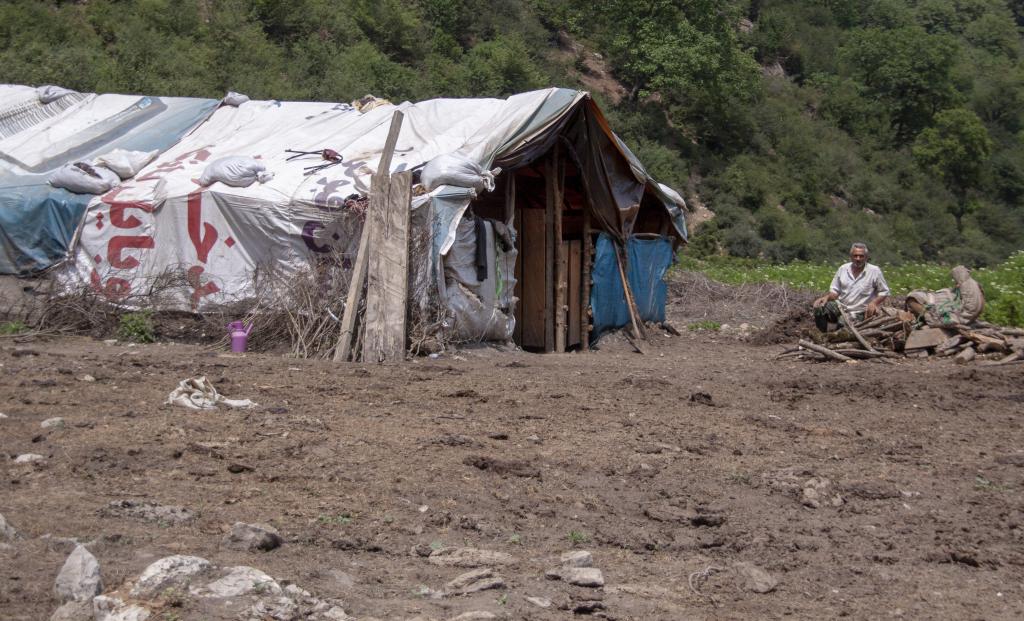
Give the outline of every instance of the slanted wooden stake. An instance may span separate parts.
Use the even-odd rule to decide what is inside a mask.
[[[646,332],[643,327],[643,323],[639,316],[639,312],[632,294],[627,275],[626,275],[624,250],[616,247],[616,251],[617,265],[622,283],[633,332],[633,337],[636,339],[646,339]],[[629,340],[638,353],[645,353],[640,346],[635,340],[631,339]]]
[[[854,325],[854,323],[846,310],[839,306],[840,312],[848,330],[849,330],[864,349],[870,352],[877,353],[876,351],[866,340],[860,333]]]
[[[338,343],[335,350],[334,361],[348,361],[352,351],[352,340],[367,270],[369,254],[368,243],[371,215],[376,209],[382,209],[381,199],[387,194],[386,187],[390,179],[389,170],[404,115],[401,111],[395,111],[376,174],[371,179],[370,199],[360,238],[360,242],[347,295]],[[378,201],[375,206],[374,197],[376,192]]]

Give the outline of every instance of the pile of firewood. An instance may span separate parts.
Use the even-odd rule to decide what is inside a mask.
[[[989,365],[1002,365],[1024,362],[1024,329],[1001,327],[978,321],[968,325],[938,327],[920,326],[911,313],[886,308],[881,315],[859,322],[852,322],[845,316],[844,327],[837,331],[823,334],[816,342],[802,338],[796,346],[785,350],[778,358],[795,357],[812,360],[829,360],[843,362],[858,359],[868,359],[891,363],[893,358],[914,357],[954,357],[958,363],[966,364],[978,359]]]

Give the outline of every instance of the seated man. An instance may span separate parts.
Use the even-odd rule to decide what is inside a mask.
[[[854,243],[850,251],[850,262],[842,265],[835,274],[828,293],[814,301],[813,306],[816,325],[823,332],[827,331],[829,323],[838,323],[842,315],[840,309],[845,310],[853,321],[872,317],[891,292],[879,267],[867,263],[869,254],[866,245],[862,243]]]
[[[963,266],[956,266],[950,272],[956,286],[952,289],[942,289],[937,291],[915,290],[908,294],[906,302],[907,309],[914,313],[919,319],[923,319],[929,326],[938,327],[970,323],[979,317],[984,307],[984,295],[979,284],[971,277],[968,269]]]

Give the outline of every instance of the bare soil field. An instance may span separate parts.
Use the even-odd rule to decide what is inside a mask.
[[[591,354],[539,355],[482,348],[389,366],[295,360],[269,354],[232,355],[200,345],[164,344],[129,346],[81,337],[0,338],[0,493],[0,512],[21,537],[0,542],[0,619],[47,619],[57,607],[53,581],[77,539],[98,558],[107,590],[116,589],[162,556],[197,555],[220,565],[249,565],[324,598],[335,598],[353,619],[457,618],[562,619],[585,614],[610,619],[888,618],[1017,619],[1024,617],[1024,367],[961,367],[946,359],[836,364],[775,361],[779,346],[757,345],[726,334],[687,331],[681,317],[682,337],[656,333],[642,356],[615,339]],[[454,547],[506,553],[490,565],[502,585],[466,595],[439,594],[443,586],[468,569],[437,562],[438,553]],[[228,397],[253,399],[256,408],[195,411],[163,404],[180,380],[205,375]],[[279,530],[284,544],[270,551],[240,551],[224,545],[224,534],[236,522],[269,524]],[[590,551],[604,587],[577,586],[545,576],[571,550]],[[229,619],[186,598],[154,611],[152,619]],[[146,503],[184,508],[187,520],[130,510]],[[18,465],[16,455],[38,453],[42,460]],[[50,417],[63,417],[64,426],[40,427]]]

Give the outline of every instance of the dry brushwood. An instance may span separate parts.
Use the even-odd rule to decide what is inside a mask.
[[[813,360],[847,361],[851,359],[863,359],[891,363],[891,358],[904,356],[904,345],[918,326],[908,314],[888,309],[880,316],[855,324],[843,313],[846,323],[844,328],[836,332],[821,335],[819,344],[800,339],[797,347],[786,349],[777,358],[796,357]],[[920,357],[955,357],[957,364],[970,363],[983,353],[999,354],[999,360],[987,362],[984,366],[1001,366],[1024,362],[1024,330],[996,326],[981,322],[967,326],[961,325],[944,328],[946,336],[940,343],[919,341],[910,355]]]

